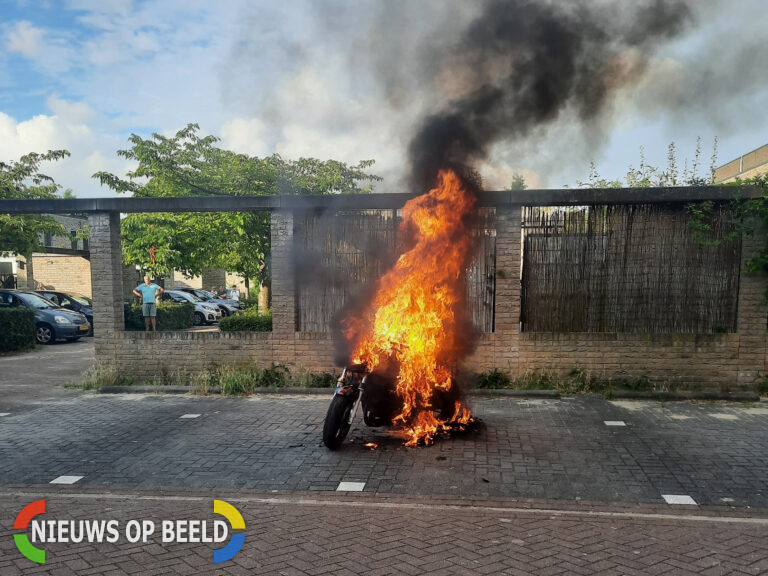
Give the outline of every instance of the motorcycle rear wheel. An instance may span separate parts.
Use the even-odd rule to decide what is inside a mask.
[[[333,398],[326,415],[323,430],[323,443],[331,450],[337,449],[342,443],[346,437],[350,429],[349,416],[355,402],[354,396],[346,397],[337,394]]]

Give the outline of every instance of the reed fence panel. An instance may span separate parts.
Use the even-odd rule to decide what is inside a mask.
[[[294,227],[294,238],[296,271],[297,326],[299,331],[312,332],[330,332],[335,326],[339,315],[347,305],[368,289],[372,289],[375,283],[394,263],[402,250],[398,234],[400,219],[399,211],[387,210],[368,210],[319,216],[314,214],[296,216]],[[467,298],[466,305],[477,330],[484,332],[493,332],[493,315],[495,280],[495,209],[480,209],[472,233],[476,240],[475,256],[466,273]]]
[[[705,246],[693,239],[685,206],[677,204],[648,204],[581,207],[532,207],[523,209],[524,238],[521,316],[522,330],[533,332],[609,332],[676,333],[735,332],[741,249],[740,240]],[[714,237],[723,238],[734,229],[733,215],[727,205],[718,205],[714,211],[712,224]]]

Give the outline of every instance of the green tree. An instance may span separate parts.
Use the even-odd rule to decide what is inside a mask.
[[[512,180],[507,190],[512,191],[523,190],[527,189],[527,185],[523,173],[515,172],[512,177]]]
[[[321,161],[310,157],[288,162],[277,154],[263,159],[218,148],[216,136],[199,136],[199,125],[190,124],[171,137],[154,134],[146,140],[135,134],[129,138],[131,148],[118,151],[118,155],[137,162],[137,167],[123,178],[101,171],[93,176],[118,193],[131,193],[135,196],[162,196],[261,195],[284,194],[339,194],[368,192],[379,177],[365,172],[374,164],[374,160],[363,160],[353,167],[334,160]],[[221,267],[244,275],[247,284],[253,277],[264,283],[269,279],[270,225],[269,213],[261,212],[238,213],[132,214],[123,220],[123,259],[126,264],[142,266],[152,274],[167,275],[173,268],[189,275],[199,274],[205,267]],[[151,262],[150,251],[154,245],[155,262]]]
[[[56,161],[70,155],[67,150],[52,150],[42,154],[31,153],[21,157],[18,161],[0,162],[0,199],[55,199],[60,186],[50,177],[40,172],[40,163],[50,161]],[[14,216],[0,213],[0,254],[18,253],[28,257],[31,253],[41,249],[40,237],[44,234],[61,235],[66,233],[55,220],[47,216],[30,215]]]
[[[714,175],[717,158],[717,138],[714,138],[709,177],[699,176],[699,168],[701,161],[701,139],[699,136],[697,143],[693,160],[690,166],[686,158],[682,175],[679,171],[676,145],[673,141],[668,145],[667,154],[667,166],[662,168],[647,164],[644,147],[640,146],[640,160],[637,168],[630,165],[623,181],[619,179],[609,180],[601,177],[597,171],[595,163],[591,162],[588,180],[578,182],[580,187],[599,188],[644,187],[700,186],[712,184],[714,180]]]

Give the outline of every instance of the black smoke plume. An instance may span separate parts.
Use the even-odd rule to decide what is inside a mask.
[[[490,148],[496,141],[521,139],[535,128],[554,120],[567,109],[585,123],[594,118],[610,100],[615,90],[640,79],[655,45],[678,34],[692,17],[689,6],[681,0],[645,0],[629,2],[581,1],[491,0],[484,3],[481,12],[449,48],[429,54],[440,78],[449,79],[458,96],[424,119],[409,144],[411,182],[415,190],[428,190],[434,182],[439,168],[451,168],[465,176],[473,174],[478,162],[488,156]]]

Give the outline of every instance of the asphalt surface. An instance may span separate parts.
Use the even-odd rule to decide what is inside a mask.
[[[46,400],[54,400],[79,396],[78,392],[67,389],[66,384],[80,382],[83,372],[92,367],[94,358],[93,338],[85,337],[75,342],[58,342],[52,345],[40,346],[31,351],[13,355],[0,355],[0,412],[7,412],[11,407],[37,405]]]
[[[97,394],[64,388],[92,363],[92,344],[60,344],[15,357],[0,357],[0,472],[0,574],[262,573],[279,574],[759,574],[768,572],[768,403],[676,402],[611,402],[595,395],[554,400],[475,397],[471,409],[485,424],[478,432],[440,440],[432,447],[408,448],[384,429],[366,428],[358,418],[348,443],[334,453],[324,448],[319,439],[329,396],[255,396],[248,398]],[[15,549],[13,521],[21,508],[35,499],[46,499],[46,519],[141,519],[214,518],[213,499],[226,499],[242,512],[246,523],[244,549],[222,565],[212,563],[213,544],[141,542],[46,544],[47,564],[35,565]],[[49,484],[63,475],[78,478],[72,485]]]

